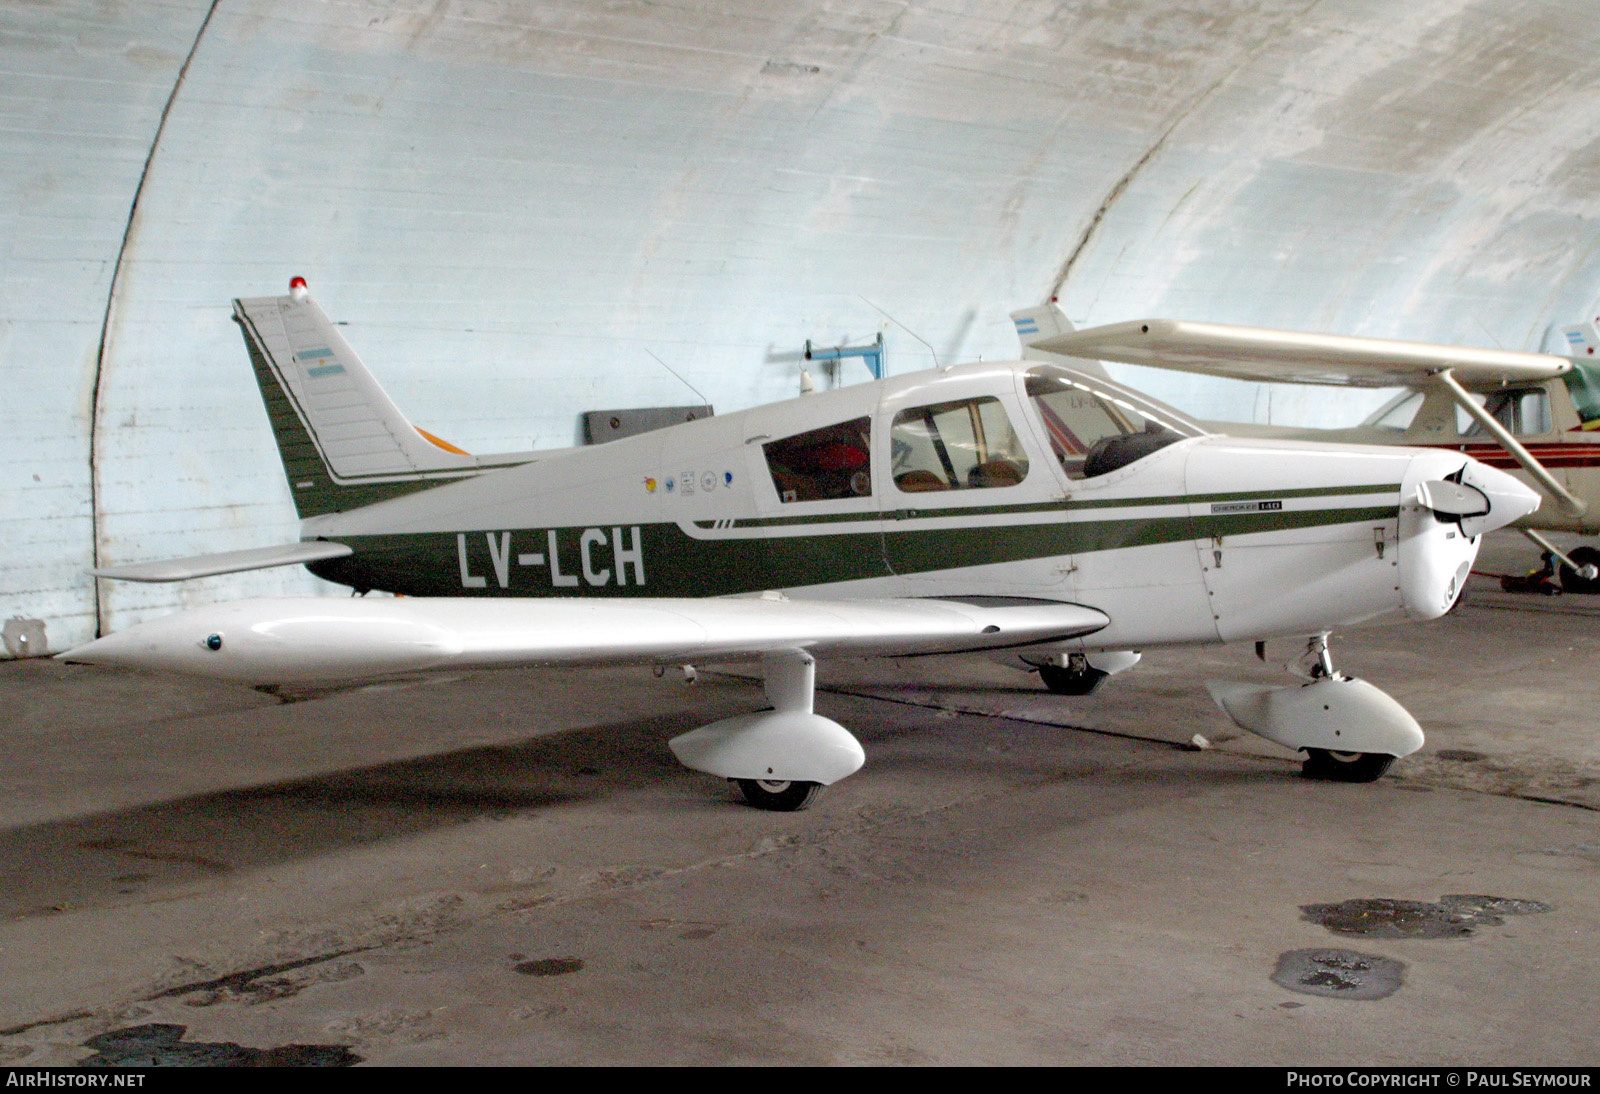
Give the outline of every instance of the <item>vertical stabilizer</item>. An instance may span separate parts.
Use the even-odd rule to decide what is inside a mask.
[[[1016,328],[1019,339],[1025,350],[1038,342],[1056,336],[1073,332],[1075,328],[1056,302],[1052,301],[1045,304],[1012,312],[1010,316]]]
[[[1076,328],[1054,300],[1045,304],[1009,313],[1022,346],[1021,358],[1025,360],[1052,361],[1068,364],[1075,369],[1105,376],[1104,367],[1098,362],[1074,358],[1068,358],[1037,349],[1037,344],[1048,339],[1073,332]]]
[[[234,300],[234,315],[243,332],[299,515],[303,518],[354,508],[479,472],[480,464],[473,456],[417,430],[390,399],[307,291],[303,279],[294,279],[289,296]]]
[[[1600,357],[1600,330],[1597,326],[1597,321],[1586,321],[1579,324],[1555,328],[1547,335],[1545,352],[1564,356],[1588,359]]]

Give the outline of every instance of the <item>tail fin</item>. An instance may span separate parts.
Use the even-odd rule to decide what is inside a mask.
[[[295,278],[289,296],[234,300],[234,316],[241,328],[279,449],[298,513],[303,518],[355,508],[478,473],[482,466],[475,457],[418,430],[405,418],[309,294],[302,279]]]
[[[1557,328],[1552,327],[1545,339],[1545,352],[1562,356],[1592,358],[1600,356],[1600,320]]]
[[[1025,351],[1038,342],[1062,334],[1071,333],[1075,328],[1056,302],[1052,301],[1043,305],[1019,310],[1010,313],[1020,341],[1024,349],[1024,359],[1030,359]]]
[[[1103,366],[1098,362],[1077,359],[1069,359],[1034,348],[1039,343],[1059,335],[1072,333],[1076,328],[1053,299],[1050,303],[1010,312],[1022,347],[1022,360],[1067,361],[1073,368],[1105,376]]]

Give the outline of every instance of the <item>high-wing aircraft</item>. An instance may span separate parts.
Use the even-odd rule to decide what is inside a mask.
[[[1517,352],[1162,319],[1140,320],[1078,330],[1049,306],[1014,314],[1020,337],[1033,352],[1094,361],[1108,360],[1254,381],[1406,389],[1356,427],[1337,429],[1276,427],[1245,423],[1203,423],[1234,436],[1310,439],[1359,444],[1424,446],[1460,452],[1513,474],[1544,492],[1552,502],[1518,521],[1518,529],[1560,564],[1561,586],[1571,592],[1600,593],[1600,550],[1586,545],[1564,553],[1539,532],[1600,533],[1600,328],[1589,322],[1561,329],[1559,338],[1568,355]]]
[[[518,665],[760,663],[770,708],[705,725],[669,742],[684,765],[735,781],[751,805],[792,810],[863,764],[863,748],[846,729],[812,710],[816,657],[1008,651],[1034,665],[1051,690],[1083,693],[1152,646],[1293,638],[1306,643],[1309,681],[1293,687],[1212,684],[1212,696],[1240,726],[1307,754],[1308,775],[1365,782],[1423,744],[1418,723],[1382,690],[1334,670],[1328,633],[1390,613],[1434,619],[1454,604],[1484,533],[1530,514],[1539,497],[1505,473],[1455,451],[1225,438],[1097,373],[1038,360],[953,366],[852,386],[579,449],[476,458],[417,429],[400,413],[297,278],[288,296],[237,300],[234,305],[303,526],[300,542],[276,548],[98,569],[99,577],[160,582],[299,562],[332,582],[400,597],[250,599],[196,609],[133,626],[61,655],[63,660],[176,671],[257,685],[340,682],[431,670]]]

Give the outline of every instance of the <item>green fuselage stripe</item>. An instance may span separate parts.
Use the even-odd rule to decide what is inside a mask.
[[[354,555],[310,564],[314,573],[341,584],[419,596],[716,596],[910,574],[1209,538],[1395,519],[1399,508],[1392,504],[1360,507],[1021,523],[992,526],[921,527],[876,516],[870,529],[820,531],[814,535],[692,537],[675,523],[464,532],[335,537],[353,548]],[[1279,491],[1140,500],[1143,505],[1295,497],[1295,493]],[[1379,492],[1349,488],[1300,494],[1306,496]],[[628,559],[634,545],[637,528],[638,564]],[[549,556],[552,530],[556,545],[554,564]]]
[[[1397,493],[1400,484],[1373,484],[1358,486],[1321,487],[1187,495],[1077,500],[1070,497],[1046,502],[1019,504],[948,506],[936,508],[906,506],[884,512],[846,513],[735,519],[729,527],[736,529],[798,526],[829,523],[876,522],[886,519],[896,520],[1075,511],[1262,500],[1271,500]],[[709,530],[717,526],[718,521],[695,521],[696,527]]]

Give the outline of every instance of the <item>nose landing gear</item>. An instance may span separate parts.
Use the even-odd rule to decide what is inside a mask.
[[[1306,754],[1301,773],[1306,778],[1346,782],[1371,782],[1385,773],[1396,758],[1415,752],[1423,743],[1423,735],[1415,720],[1392,698],[1368,682],[1346,677],[1334,669],[1325,634],[1308,639],[1300,670],[1309,681],[1298,688],[1236,683],[1213,683],[1208,685],[1215,701],[1242,728]]]
[[[1307,757],[1302,765],[1302,777],[1309,779],[1353,783],[1373,782],[1387,772],[1397,757],[1386,753],[1350,751],[1308,747],[1303,750]],[[1334,668],[1327,634],[1309,638],[1301,663],[1310,662],[1309,674],[1313,682],[1323,679],[1345,681],[1349,680]]]

